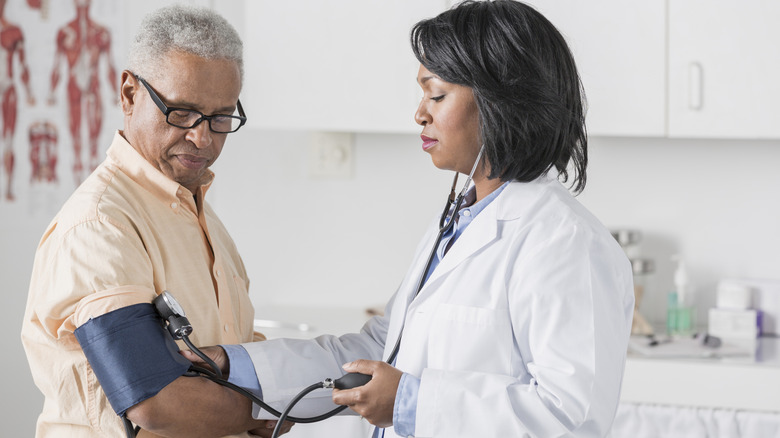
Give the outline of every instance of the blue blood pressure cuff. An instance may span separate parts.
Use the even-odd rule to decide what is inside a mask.
[[[118,415],[123,416],[129,408],[142,401],[155,395],[164,387],[185,373],[192,364],[178,353],[179,348],[163,325],[162,320],[151,303],[142,303],[121,308],[90,320],[76,329],[74,333],[111,405]]]

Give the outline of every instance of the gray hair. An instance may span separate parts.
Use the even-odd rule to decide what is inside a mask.
[[[180,5],[173,5],[156,10],[145,17],[131,45],[128,62],[128,69],[137,75],[148,78],[157,74],[160,67],[160,62],[170,51],[175,51],[193,54],[208,59],[227,59],[237,63],[240,71],[241,80],[243,84],[243,44],[235,28],[224,18],[211,9]]]

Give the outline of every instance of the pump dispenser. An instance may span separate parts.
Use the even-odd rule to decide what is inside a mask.
[[[674,274],[674,283],[677,295],[678,300],[678,304],[682,306],[688,304],[686,290],[688,282],[688,277],[687,272],[685,268],[685,263],[680,256],[675,256],[671,259],[674,261],[677,261],[677,268]]]
[[[672,256],[672,261],[677,262],[677,267],[674,274],[674,289],[669,293],[668,300],[667,323],[667,332],[670,334],[686,335],[692,333],[694,312],[691,294],[688,288],[688,276],[684,261],[679,255]]]

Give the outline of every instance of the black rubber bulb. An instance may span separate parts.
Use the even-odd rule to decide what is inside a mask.
[[[334,387],[338,389],[349,389],[364,385],[371,380],[372,376],[360,373],[349,373],[334,381]]]

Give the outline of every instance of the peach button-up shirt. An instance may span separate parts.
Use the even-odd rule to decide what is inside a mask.
[[[122,422],[112,409],[74,335],[74,330],[91,318],[130,305],[149,302],[164,290],[170,291],[181,304],[194,328],[190,339],[198,346],[247,342],[265,339],[253,330],[254,310],[248,295],[249,280],[233,240],[203,196],[213,180],[213,173],[195,194],[167,177],[149,163],[117,132],[107,154],[107,158],[73,194],[47,228],[37,249],[22,330],[22,339],[35,383],[45,396],[44,406],[37,423],[37,437],[122,437],[124,433]],[[146,431],[138,436],[153,436]]]

